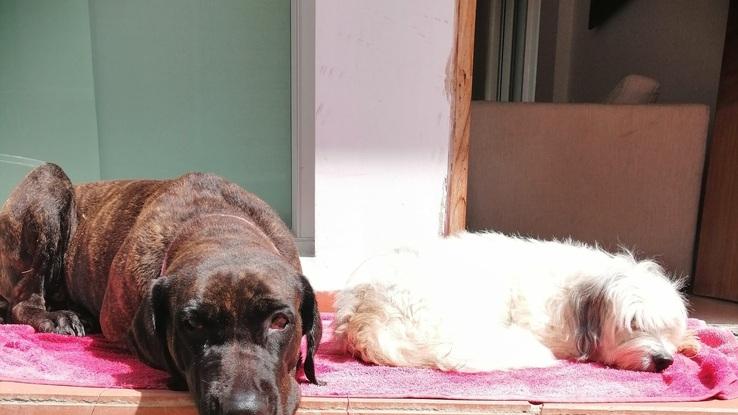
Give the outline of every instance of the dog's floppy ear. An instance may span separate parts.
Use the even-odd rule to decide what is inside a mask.
[[[602,324],[602,320],[605,316],[607,312],[607,300],[604,292],[601,288],[594,284],[581,284],[578,288],[570,293],[570,299],[574,316],[575,326],[575,338],[577,350],[579,354],[579,360],[583,361],[590,359],[597,349],[601,334]]]
[[[167,326],[169,318],[167,303],[169,284],[167,277],[162,276],[152,281],[148,291],[142,300],[132,322],[128,338],[129,348],[133,350],[141,360],[154,367],[168,371],[172,377],[169,382],[169,386],[173,389],[186,390],[186,385],[177,371],[167,346]]]
[[[314,384],[319,384],[315,376],[314,361],[314,356],[320,343],[322,335],[322,326],[316,298],[313,290],[309,282],[305,276],[300,275],[300,279],[302,286],[302,300],[300,308],[300,314],[302,322],[302,334],[306,336],[307,344],[307,353],[305,357],[303,369],[307,379]]]

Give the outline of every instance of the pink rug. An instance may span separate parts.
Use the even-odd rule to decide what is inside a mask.
[[[32,327],[24,325],[0,325],[0,380],[30,383],[91,387],[112,387],[154,389],[165,389],[168,374],[145,365],[134,356],[106,341],[102,336],[74,337],[52,334],[36,333]]]
[[[443,373],[435,370],[382,367],[363,364],[337,350],[331,339],[329,326],[333,315],[327,314],[323,316],[326,329],[322,346],[316,361],[318,378],[328,384],[319,386],[302,383],[303,396],[336,397],[432,398],[501,400],[525,400],[535,402],[619,402],[694,401],[712,398],[725,399],[738,398],[738,340],[727,330],[709,327],[699,320],[690,320],[690,327],[696,331],[703,345],[699,354],[692,359],[679,355],[672,366],[661,373],[648,373],[618,370],[591,364],[563,362],[559,367],[473,374]],[[117,349],[99,336],[80,338],[34,333],[29,326],[0,325],[0,380],[36,383],[96,387],[165,388],[167,374],[147,367],[123,350]]]

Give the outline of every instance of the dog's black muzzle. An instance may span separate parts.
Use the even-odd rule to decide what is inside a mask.
[[[299,400],[299,389],[293,375],[289,373],[282,374],[277,360],[264,351],[232,347],[213,347],[200,361],[193,364],[187,374],[187,382],[194,399],[199,403],[199,414],[204,415],[292,415]]]

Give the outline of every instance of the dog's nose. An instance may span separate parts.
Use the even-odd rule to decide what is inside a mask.
[[[225,415],[268,415],[268,407],[264,398],[254,393],[248,392],[241,392],[233,395],[228,399],[222,403],[222,413]]]
[[[658,372],[662,371],[668,367],[673,363],[673,357],[671,356],[658,354],[653,356],[652,355],[652,359],[654,370]]]

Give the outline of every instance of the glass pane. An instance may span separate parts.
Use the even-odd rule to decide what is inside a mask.
[[[54,0],[0,0],[0,205],[4,202],[9,192],[35,162],[26,158],[56,162],[63,166],[74,181],[88,181],[100,179],[100,175],[88,8],[88,0],[71,0],[62,2]]]
[[[206,171],[222,175],[262,197],[277,210],[289,225],[291,217],[291,176],[290,1],[192,0],[68,0],[0,0],[0,153],[60,163],[75,182],[101,179],[174,177],[188,171]],[[0,191],[11,188],[17,181],[17,166],[3,162],[0,166]],[[1,201],[8,195],[0,192]]]
[[[189,170],[208,171],[223,175],[262,197],[275,208],[288,223],[291,215],[290,58],[290,0],[267,1],[141,0],[98,0],[91,2],[92,39],[102,178],[171,177]]]

